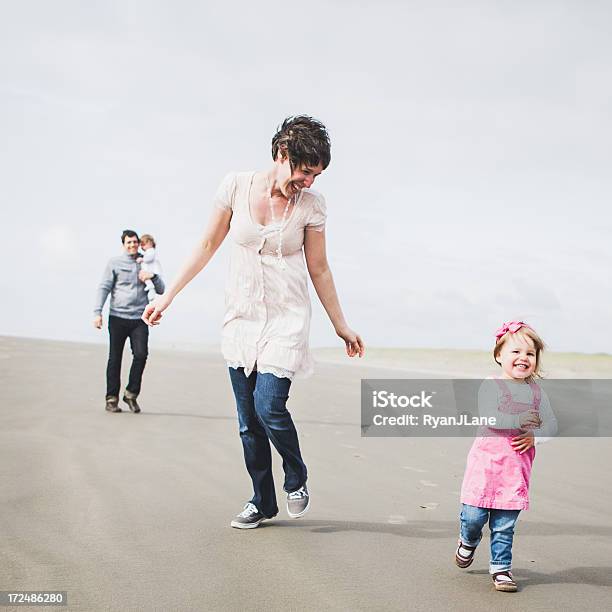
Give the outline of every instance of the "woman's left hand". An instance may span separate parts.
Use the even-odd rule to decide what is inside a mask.
[[[346,348],[346,352],[349,357],[353,357],[357,355],[361,358],[365,353],[365,346],[361,337],[348,327],[336,331],[337,335],[345,341]]]
[[[534,435],[533,431],[529,431],[517,436],[514,436],[512,439],[511,444],[515,450],[522,454],[528,450],[535,445]]]

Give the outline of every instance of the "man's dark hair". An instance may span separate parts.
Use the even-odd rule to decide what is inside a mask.
[[[303,165],[316,166],[320,163],[324,170],[329,165],[331,158],[329,136],[325,127],[321,122],[307,115],[299,115],[286,118],[272,139],[272,157],[276,161],[279,151],[287,154],[292,168],[299,167]]]
[[[127,229],[125,230],[124,230],[121,236],[121,240],[122,244],[125,242],[125,238],[128,237],[136,237],[136,239],[140,241],[138,235],[135,231]]]

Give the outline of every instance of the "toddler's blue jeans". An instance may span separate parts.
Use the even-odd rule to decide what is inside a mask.
[[[490,574],[511,569],[512,559],[512,546],[515,526],[520,510],[489,509],[463,504],[460,516],[460,537],[462,542],[469,546],[477,546],[482,538],[482,529],[488,521],[491,534],[490,539],[491,558],[490,563]]]

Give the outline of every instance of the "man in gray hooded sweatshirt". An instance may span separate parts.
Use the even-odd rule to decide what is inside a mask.
[[[142,321],[141,316],[148,302],[145,281],[149,279],[153,282],[156,293],[163,294],[165,287],[161,277],[142,270],[137,260],[138,256],[139,238],[136,232],[126,229],[121,236],[124,253],[111,259],[108,263],[98,290],[94,313],[94,326],[100,330],[103,324],[102,310],[109,293],[111,294],[108,326],[110,339],[109,357],[107,367],[106,410],[110,412],[121,412],[119,405],[120,376],[122,356],[125,343],[129,336],[133,359],[123,400],[134,414],[141,411],[136,399],[140,393],[142,377],[148,354],[148,326]]]

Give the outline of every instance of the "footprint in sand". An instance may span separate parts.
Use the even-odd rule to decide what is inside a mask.
[[[439,484],[426,480],[421,480],[419,481],[421,485],[429,487],[437,487],[438,485]]]
[[[403,470],[404,469],[420,473],[425,473],[428,471],[423,469],[413,467],[411,466],[403,466]]]
[[[406,524],[407,520],[405,516],[401,515],[390,515],[386,521],[390,524],[395,524],[397,525],[402,524]]]
[[[435,502],[427,502],[429,503],[421,504],[420,503],[420,508],[432,510],[437,508],[439,505],[439,503]]]

